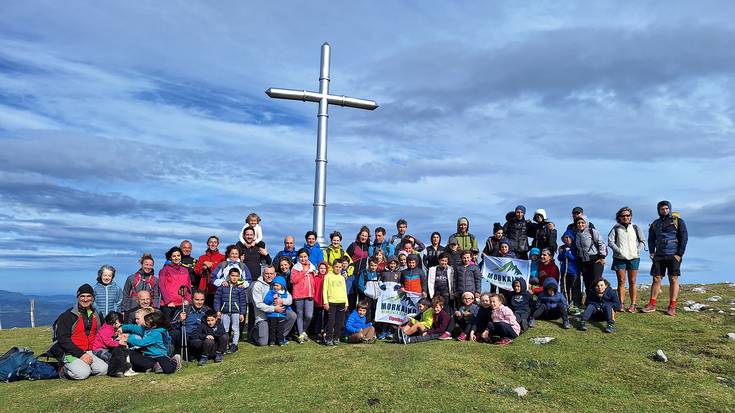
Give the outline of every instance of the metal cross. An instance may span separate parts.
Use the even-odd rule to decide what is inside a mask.
[[[319,103],[318,116],[316,161],[315,183],[313,209],[313,229],[317,234],[317,241],[322,247],[326,247],[325,238],[326,178],[328,109],[329,104],[372,110],[376,109],[378,105],[375,101],[329,94],[330,46],[327,42],[321,46],[321,60],[319,82],[319,92],[300,90],[270,88],[265,92],[269,97],[274,98],[307,101]]]

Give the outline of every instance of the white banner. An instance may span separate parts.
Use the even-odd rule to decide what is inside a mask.
[[[409,292],[400,292],[401,285],[393,282],[386,282],[381,284],[380,291],[376,306],[375,322],[402,325],[408,321],[408,317],[418,314],[417,303],[421,298],[421,294]]]
[[[483,291],[488,291],[491,284],[501,289],[508,290],[512,290],[512,284],[514,279],[523,277],[527,285],[530,273],[530,260],[525,260],[510,258],[483,256],[483,266],[482,270],[483,280]]]

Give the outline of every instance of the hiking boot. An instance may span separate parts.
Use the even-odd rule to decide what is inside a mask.
[[[536,320],[533,318],[529,318],[528,323],[529,328],[531,328],[535,327],[536,323]]]
[[[230,347],[229,353],[234,353],[238,351],[239,349],[238,344],[233,343]]]
[[[676,309],[677,308],[669,306],[667,310],[667,315],[672,316],[676,316]]]
[[[411,342],[411,337],[408,335],[404,333],[403,335],[402,333],[402,344],[410,344]]]
[[[181,368],[182,364],[182,360],[180,355],[179,354],[175,354],[172,358],[172,359],[176,364],[176,370],[178,370]]]
[[[584,321],[580,321],[579,328],[579,330],[583,331],[587,331],[588,330],[587,323]]]
[[[507,337],[502,337],[504,338],[499,339],[495,344],[503,346],[504,345],[512,344],[513,340]]]
[[[209,359],[205,356],[201,356],[198,363],[198,366],[203,366],[207,364],[208,360]]]
[[[223,361],[223,354],[220,352],[216,352],[215,355],[214,359],[214,363],[219,363]]]
[[[604,331],[606,332],[604,333],[613,333],[614,331],[614,324],[612,323],[608,323],[607,327]]]
[[[627,311],[630,313],[634,313],[638,311],[637,310],[636,304],[632,304],[628,307]]]
[[[563,320],[562,328],[565,329],[570,329],[571,327],[570,321],[566,320],[564,322]]]
[[[440,340],[451,340],[452,338],[452,336],[450,332],[444,332],[437,338]]]
[[[467,339],[467,337],[465,333],[463,331],[462,334],[461,332],[457,338],[458,341],[466,341]]]
[[[656,308],[653,304],[652,306],[649,302],[641,311],[641,312],[646,313],[651,313],[656,311]]]

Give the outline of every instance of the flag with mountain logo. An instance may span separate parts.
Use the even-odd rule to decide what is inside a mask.
[[[526,260],[510,258],[483,256],[483,266],[482,270],[483,280],[483,284],[490,284],[504,290],[512,290],[512,284],[514,279],[521,277],[528,283],[530,272],[530,261]]]

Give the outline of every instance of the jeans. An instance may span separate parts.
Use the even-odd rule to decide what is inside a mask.
[[[221,317],[222,323],[226,332],[230,335],[233,344],[237,344],[239,340],[240,334],[240,328],[239,313],[223,313]],[[232,331],[230,334],[230,330]]]
[[[300,335],[305,332],[308,328],[311,322],[314,312],[314,300],[311,298],[306,298],[304,299],[299,299],[295,300],[295,304],[297,317],[296,323],[297,329],[298,334]]]

